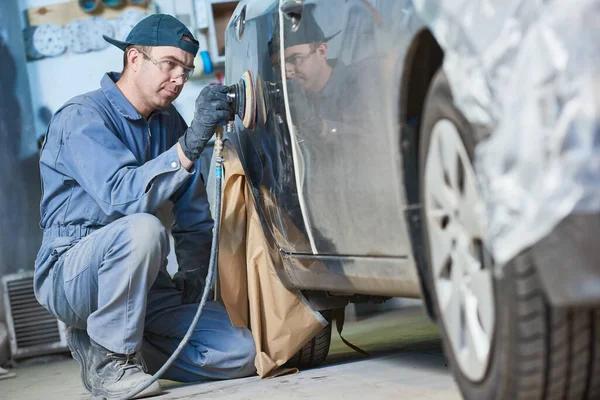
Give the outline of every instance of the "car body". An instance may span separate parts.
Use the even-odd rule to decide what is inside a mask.
[[[471,124],[454,104],[451,88],[442,69],[445,53],[427,24],[419,17],[411,0],[240,1],[226,32],[226,83],[236,83],[245,70],[252,70],[257,101],[256,123],[250,129],[237,120],[234,133],[228,138],[235,146],[249,182],[267,241],[274,254],[278,254],[277,274],[287,288],[303,291],[315,308],[324,310],[345,305],[349,300],[397,297],[423,297],[431,316],[441,325],[445,350],[465,398],[520,398],[529,372],[520,353],[528,338],[513,334],[518,330],[534,335],[537,328],[527,324],[534,321],[543,332],[538,342],[529,344],[547,349],[536,354],[543,366],[535,391],[541,399],[553,382],[542,379],[551,367],[553,324],[569,324],[581,317],[591,354],[595,354],[600,326],[596,294],[589,292],[585,298],[574,295],[572,286],[556,284],[558,267],[538,275],[534,249],[513,259],[502,277],[494,276],[494,262],[485,243],[486,220],[473,165],[475,147],[490,135],[490,126]],[[566,301],[560,307],[588,301],[589,314],[574,308],[575,317],[559,313],[556,321],[548,319],[558,308],[547,299]],[[573,284],[598,275],[591,257],[581,262],[584,277],[571,276]],[[584,380],[587,387],[596,383],[600,361],[593,360]],[[504,373],[524,370],[503,382]],[[520,355],[507,360],[502,357],[513,352]],[[552,234],[560,236],[562,225]]]
[[[393,104],[400,101],[401,92],[389,93],[400,82],[387,82],[386,93],[356,94],[357,100],[353,107],[367,110],[372,102],[380,102],[385,115],[368,121],[376,135],[366,130],[355,131],[351,138],[344,137],[343,128],[329,127],[329,131],[339,131],[320,143],[294,146],[292,137],[301,142],[312,136],[306,132],[290,132],[284,104],[274,99],[283,99],[283,84],[278,67],[271,60],[269,43],[279,43],[277,27],[279,16],[277,2],[251,2],[247,5],[245,26],[242,41],[228,37],[226,81],[234,83],[247,68],[268,85],[271,107],[265,124],[258,121],[253,129],[238,129],[236,137],[231,139],[239,150],[241,160],[254,191],[257,206],[270,244],[282,254],[284,259],[279,276],[289,288],[337,291],[341,293],[366,293],[374,295],[420,297],[418,275],[410,240],[411,234],[407,216],[411,202],[405,195],[400,141],[388,135],[394,128],[400,109]],[[378,30],[376,25],[361,2],[338,1],[322,7],[326,10],[333,11],[340,17],[326,29],[332,33],[343,30],[349,19],[355,18],[358,25],[366,19],[365,29]],[[329,53],[350,54],[347,48],[357,39],[342,33],[329,42]],[[230,58],[248,46],[247,38],[260,38],[243,64]],[[421,27],[413,14],[397,28],[399,32],[407,29],[415,35]],[[327,271],[314,271],[304,266],[310,260],[332,260],[333,256],[336,262],[324,262]],[[390,66],[374,58],[366,73],[377,75]],[[317,123],[334,122],[341,111],[334,106]],[[266,6],[271,11],[249,21],[250,7]],[[398,46],[396,59],[404,61],[410,43],[408,36],[403,46]],[[292,121],[301,111],[292,104],[302,96],[297,89],[297,94],[290,94]],[[393,47],[388,36],[380,45],[382,53]],[[289,235],[290,223],[303,234]],[[430,66],[434,72],[440,66],[441,56],[438,52],[438,64]],[[366,51],[370,43],[361,43],[359,51]],[[394,7],[402,10],[401,2],[393,2]],[[270,202],[264,202],[264,192],[269,194]],[[372,193],[386,193],[374,200]],[[346,201],[350,202],[342,210],[338,205]],[[386,212],[386,219],[377,218],[382,211]],[[233,27],[227,35],[238,35]],[[369,77],[352,76],[352,81]],[[355,176],[350,180],[344,180],[350,174]],[[418,181],[416,175],[408,180]]]

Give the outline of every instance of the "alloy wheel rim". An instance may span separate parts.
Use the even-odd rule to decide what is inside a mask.
[[[473,381],[480,381],[484,376],[489,362],[495,321],[494,296],[491,258],[483,245],[485,222],[479,209],[481,202],[474,171],[460,135],[454,123],[447,119],[442,119],[435,124],[432,131],[425,167],[424,198],[425,213],[429,239],[433,279],[441,316],[458,365],[464,375]]]

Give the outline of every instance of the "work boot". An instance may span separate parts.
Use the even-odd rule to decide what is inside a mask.
[[[74,359],[77,360],[80,367],[80,373],[82,381],[86,389],[91,393],[91,386],[88,377],[87,369],[82,360],[91,358],[89,353],[91,349],[90,339],[86,331],[69,326],[66,335],[68,346]]]
[[[69,327],[67,334],[67,341],[73,356],[79,362],[82,380],[87,390],[91,392],[93,399],[104,399],[121,398],[134,388],[151,378],[151,375],[147,374],[141,356],[134,354],[127,355],[114,353],[106,349],[89,338],[86,331]],[[160,394],[161,388],[158,382],[155,382],[135,397],[135,399]]]

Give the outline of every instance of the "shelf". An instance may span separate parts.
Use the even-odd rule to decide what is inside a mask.
[[[30,8],[26,11],[27,20],[30,26],[37,26],[45,24],[56,24],[63,27],[73,20],[83,18],[89,18],[95,16],[99,16],[107,19],[116,18],[125,10],[132,8],[145,12],[147,7],[128,5],[118,8],[102,7],[99,12],[89,13],[85,13],[80,7],[77,1],[68,1],[70,2],[58,3],[40,7]]]

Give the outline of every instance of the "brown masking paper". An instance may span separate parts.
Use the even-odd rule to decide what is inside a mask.
[[[261,377],[277,376],[290,371],[281,367],[328,323],[319,313],[312,310],[300,292],[291,291],[284,287],[277,275],[276,266],[281,267],[282,261],[278,252],[269,250],[244,172],[235,150],[226,141],[222,200],[218,266],[219,295],[228,312],[233,324],[250,328],[255,342],[257,353],[255,361],[257,372]],[[268,191],[263,191],[266,201],[270,201]]]

